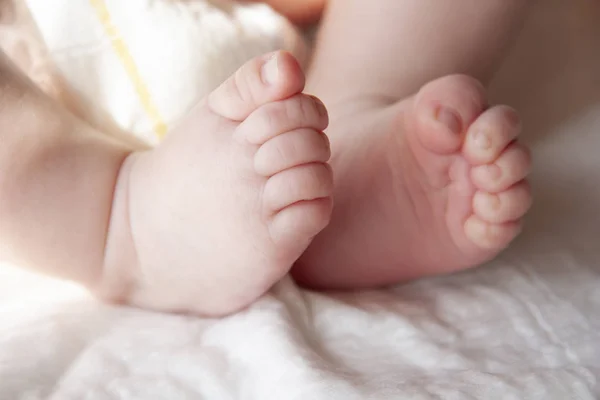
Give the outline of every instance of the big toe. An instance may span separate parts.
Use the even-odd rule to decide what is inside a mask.
[[[235,73],[210,94],[207,101],[211,110],[221,116],[234,121],[242,121],[261,106],[268,103],[285,99],[299,93],[304,89],[305,77],[297,60],[289,53],[282,51],[278,51],[250,60]]]
[[[413,100],[412,108],[408,113],[408,121],[412,126],[408,131],[415,135],[420,144],[429,151],[439,154],[448,154],[460,150],[466,132],[468,128],[484,110],[487,104],[484,87],[477,80],[464,75],[451,75],[428,83],[422,88]]]

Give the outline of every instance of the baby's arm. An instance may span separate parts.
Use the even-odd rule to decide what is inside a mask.
[[[93,288],[101,281],[105,259],[105,245],[107,240],[115,187],[121,166],[131,149],[105,135],[100,134],[74,118],[44,95],[14,67],[4,54],[0,54],[0,260],[78,282]],[[119,221],[112,221],[118,227]]]

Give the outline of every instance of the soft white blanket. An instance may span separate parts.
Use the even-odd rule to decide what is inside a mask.
[[[494,84],[495,98],[513,104],[524,113],[526,136],[533,146],[536,163],[533,178],[536,203],[522,238],[496,261],[470,272],[418,282],[388,290],[341,294],[320,294],[301,291],[288,278],[246,312],[220,321],[160,314],[99,304],[74,287],[0,266],[0,399],[173,399],[258,399],[262,400],[321,399],[600,399],[600,215],[597,208],[600,203],[600,50],[600,2],[567,2],[548,0],[532,18],[512,56]]]

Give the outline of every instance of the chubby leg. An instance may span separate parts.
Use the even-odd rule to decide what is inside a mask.
[[[427,82],[446,75],[460,73],[469,75],[486,84],[493,75],[509,48],[516,38],[532,4],[533,0],[463,0],[449,1],[427,0],[379,0],[375,3],[364,0],[330,0],[322,24],[311,68],[308,77],[307,89],[321,96],[328,106],[333,106],[339,101],[372,96],[377,100],[397,101],[414,93]]]
[[[326,15],[309,75],[308,89],[324,100],[330,111],[331,123],[327,132],[332,144],[332,165],[336,179],[335,208],[331,223],[314,241],[293,270],[296,279],[309,286],[321,288],[348,288],[376,286],[472,267],[492,258],[518,234],[521,218],[532,202],[526,179],[530,163],[528,151],[516,141],[521,125],[515,111],[505,106],[489,107],[482,82],[488,82],[518,32],[531,3],[519,0],[461,0],[449,2],[430,0],[379,0],[376,6],[360,0],[332,0]]]
[[[217,317],[247,306],[286,274],[317,233],[329,222],[332,205],[332,172],[327,163],[331,152],[327,138],[322,132],[329,122],[324,105],[316,98],[301,94],[305,78],[296,60],[287,53],[280,52],[253,59],[203,101],[157,148],[151,150],[127,147],[81,123],[33,87],[3,56],[0,62],[0,260],[78,282],[105,299],[156,310],[189,312]]]

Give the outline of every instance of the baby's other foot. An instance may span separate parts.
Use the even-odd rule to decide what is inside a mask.
[[[313,238],[329,222],[332,206],[332,172],[327,163],[330,155],[328,139],[322,132],[328,124],[327,111],[318,99],[302,94],[304,77],[298,64],[290,54],[279,52],[249,62],[197,106],[180,126],[168,135],[164,142],[152,151],[133,155],[126,161],[116,195],[128,205],[131,241],[136,251],[127,263],[113,264],[113,285],[103,289],[110,296],[141,307],[170,311],[188,311],[211,316],[220,316],[243,308],[260,296],[285,275]]]
[[[321,288],[354,288],[391,284],[428,275],[451,272],[478,265],[490,259],[507,246],[520,230],[521,219],[531,204],[531,195],[526,179],[530,166],[529,151],[516,140],[521,127],[516,112],[504,105],[487,108],[484,90],[478,82],[465,76],[450,76],[429,83],[415,96],[391,105],[374,102],[370,107],[347,103],[337,107],[329,107],[332,121],[328,134],[332,142],[333,155],[331,162],[336,178],[336,205],[330,225],[314,240],[293,271],[297,280],[309,286]]]

